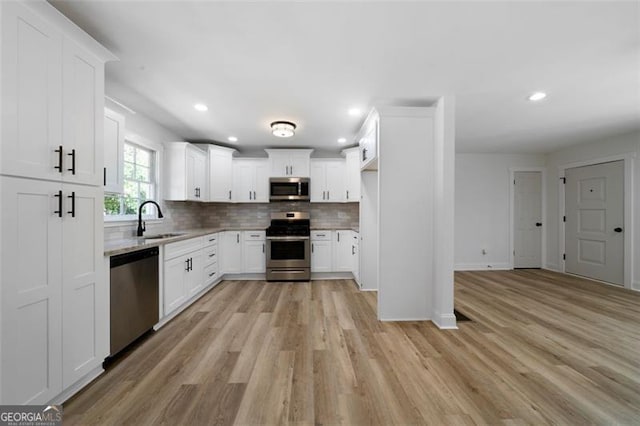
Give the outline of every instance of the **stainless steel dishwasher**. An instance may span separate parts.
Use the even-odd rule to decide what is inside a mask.
[[[110,356],[113,356],[154,326],[159,320],[159,267],[158,263],[159,249],[155,247],[114,256],[110,260]]]

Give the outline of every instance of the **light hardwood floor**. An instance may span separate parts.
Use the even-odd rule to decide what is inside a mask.
[[[376,293],[360,293],[352,281],[316,281],[310,284],[225,281],[165,327],[152,335],[91,385],[64,405],[65,424],[301,424],[572,424],[640,424],[640,294],[552,272],[531,270],[456,273],[456,308],[474,321],[458,323],[459,330],[438,330],[431,322],[383,323],[376,321]]]

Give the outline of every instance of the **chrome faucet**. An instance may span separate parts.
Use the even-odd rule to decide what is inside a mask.
[[[150,203],[154,204],[157,208],[159,218],[163,218],[163,215],[160,208],[159,204],[156,202],[151,200],[147,200],[140,204],[139,208],[138,217],[138,221],[137,236],[139,237],[143,236],[144,231],[146,230],[146,225],[142,220],[142,210],[143,208],[146,204]]]

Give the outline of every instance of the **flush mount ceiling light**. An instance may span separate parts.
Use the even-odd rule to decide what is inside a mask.
[[[547,97],[546,93],[542,92],[535,92],[528,97],[528,100],[533,101],[539,101]]]
[[[359,116],[361,115],[361,111],[359,108],[353,107],[348,110],[348,114],[352,116]]]
[[[228,141],[233,142],[237,142],[238,140],[238,138],[234,136],[229,136],[228,139]]]
[[[277,137],[286,138],[291,137],[295,134],[296,124],[292,122],[286,121],[276,121],[272,122],[270,126],[272,130],[272,134]]]
[[[208,110],[208,108],[205,104],[199,103],[198,103],[194,105],[194,109],[198,110],[196,111],[204,112]]]
[[[347,143],[346,142],[346,138],[342,137],[338,139],[337,142],[341,144]]]

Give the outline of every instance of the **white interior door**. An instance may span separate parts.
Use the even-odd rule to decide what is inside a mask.
[[[530,172],[514,172],[514,268],[540,268],[542,264],[542,179],[541,172],[534,171]]]
[[[589,166],[567,169],[565,173],[566,181],[565,195],[566,217],[565,236],[566,258],[565,268],[567,272],[621,285],[624,280],[624,161],[616,161]]]

